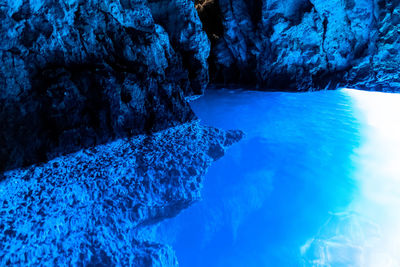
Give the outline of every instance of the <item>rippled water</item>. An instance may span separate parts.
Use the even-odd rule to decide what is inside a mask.
[[[245,140],[229,149],[226,156],[213,165],[206,176],[203,192],[203,200],[173,219],[163,224],[159,231],[160,237],[174,246],[181,266],[400,266],[400,190],[400,95],[342,89],[343,90],[306,93],[273,93],[223,90],[207,92],[205,96],[192,103],[192,107],[205,124],[227,129],[243,129],[247,135]]]

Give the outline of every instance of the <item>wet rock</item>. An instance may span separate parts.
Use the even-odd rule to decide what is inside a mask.
[[[4,173],[5,179],[0,182],[0,242],[2,246],[0,253],[0,265],[94,265],[111,266],[115,265],[130,266],[177,266],[177,261],[173,251],[168,245],[157,243],[149,237],[147,228],[160,221],[174,216],[200,198],[203,177],[208,167],[213,161],[222,156],[227,146],[241,139],[244,133],[238,131],[224,131],[208,127],[200,126],[196,121],[154,134],[121,139],[54,159],[50,162],[24,169],[13,170]]]

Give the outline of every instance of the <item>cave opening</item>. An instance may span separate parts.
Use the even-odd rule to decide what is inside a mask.
[[[212,44],[214,44],[216,40],[223,36],[224,32],[224,28],[223,23],[221,12],[218,0],[195,0],[195,6],[198,13],[204,29],[208,36]]]

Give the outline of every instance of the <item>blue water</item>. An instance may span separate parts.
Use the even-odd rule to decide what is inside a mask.
[[[375,255],[376,249],[382,243],[388,244],[390,233],[386,234],[380,230],[388,228],[387,221],[394,221],[393,212],[400,207],[400,202],[393,191],[392,207],[378,201],[379,196],[386,196],[395,183],[389,177],[399,177],[396,167],[390,175],[378,167],[370,168],[378,161],[377,151],[383,147],[375,130],[383,128],[372,121],[381,121],[373,111],[382,110],[382,105],[377,108],[375,99],[386,99],[387,95],[380,93],[371,93],[345,89],[341,90],[304,93],[274,93],[223,90],[209,91],[201,98],[192,103],[193,109],[204,124],[226,129],[242,129],[246,134],[246,139],[229,149],[224,157],[213,165],[206,176],[203,191],[203,200],[161,226],[159,232],[163,239],[171,244],[175,250],[181,267],[209,266],[398,266],[393,249],[397,244],[392,244]],[[387,185],[380,192],[375,192],[383,177],[388,179]],[[387,163],[381,158],[390,155],[383,151],[378,159]],[[400,106],[400,97],[391,104]],[[383,219],[379,222],[374,219],[379,215]],[[395,184],[400,190],[400,182]]]

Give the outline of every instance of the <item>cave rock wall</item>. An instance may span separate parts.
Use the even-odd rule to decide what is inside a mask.
[[[143,133],[150,133],[192,120],[194,116],[185,98],[194,94],[200,94],[208,81],[207,62],[209,43],[201,28],[201,24],[194,7],[194,3],[189,1],[169,1],[175,5],[168,13],[170,22],[179,21],[178,31],[174,33],[168,23],[163,25],[154,5],[169,5],[162,1],[135,0],[131,1],[94,0],[90,1],[21,0],[17,1],[1,1],[0,9],[0,170],[9,169],[47,160],[63,153],[72,152],[82,148],[110,141],[120,137]],[[188,16],[187,20],[180,19]]]
[[[399,78],[397,68],[400,61],[399,52],[399,1],[365,0],[335,0],[331,1],[309,0],[291,0],[287,1],[267,0],[198,0],[198,9],[206,30],[212,41],[212,49],[210,57],[210,74],[213,82],[227,84],[233,83],[254,85],[263,88],[290,90],[304,90],[328,88],[334,88],[338,86],[352,86],[363,89],[382,90],[397,90]],[[216,21],[215,25],[219,26],[211,27],[211,21]],[[222,31],[218,30],[222,25]]]

